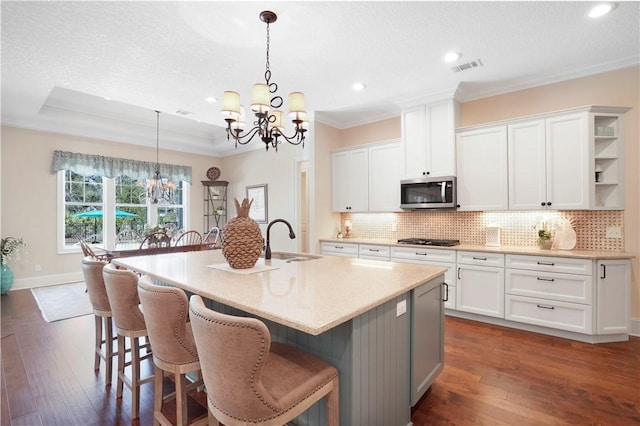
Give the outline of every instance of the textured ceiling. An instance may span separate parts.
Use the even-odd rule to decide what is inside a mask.
[[[596,20],[585,17],[591,2],[233,2],[56,2],[2,1],[2,124],[69,133],[151,146],[155,146],[155,112],[161,110],[161,147],[212,155],[225,155],[236,152],[226,138],[218,104],[205,103],[206,96],[221,97],[224,90],[237,90],[247,104],[252,84],[263,80],[265,61],[265,25],[257,17],[265,8],[278,13],[278,21],[271,25],[271,71],[283,97],[292,90],[306,93],[308,110],[319,120],[340,129],[400,114],[400,106],[457,89],[460,100],[474,99],[598,72],[631,66],[640,62],[640,2],[621,2],[611,14]],[[482,66],[455,74],[450,67],[481,58]],[[445,64],[441,57],[449,50],[461,51],[463,55],[455,64]],[[356,93],[349,88],[356,81],[366,82],[367,90]],[[177,110],[190,112],[181,116]]]

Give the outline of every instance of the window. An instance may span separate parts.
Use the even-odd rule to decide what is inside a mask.
[[[188,206],[187,196],[190,186],[188,182],[182,181],[177,186],[173,204],[153,204],[146,198],[146,189],[138,184],[138,179],[124,175],[112,178],[95,175],[85,176],[69,170],[58,171],[59,199],[62,221],[60,243],[60,251],[77,250],[78,236],[91,243],[105,243],[105,235],[116,235],[116,240],[112,243],[140,241],[148,229],[158,225],[173,232],[188,228]],[[115,229],[110,229],[109,223],[104,221],[102,213],[106,206],[115,206]]]

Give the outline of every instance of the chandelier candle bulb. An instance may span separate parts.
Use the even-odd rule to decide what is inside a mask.
[[[252,93],[251,108],[254,112],[263,113],[269,111],[270,107],[270,96],[269,87],[265,84],[258,83],[253,85]]]

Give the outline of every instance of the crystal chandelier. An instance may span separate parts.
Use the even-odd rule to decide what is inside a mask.
[[[257,134],[265,145],[266,151],[271,146],[277,150],[282,139],[293,145],[304,145],[305,135],[308,125],[304,94],[300,92],[293,92],[289,94],[289,116],[294,124],[295,130],[292,135],[285,135],[283,111],[278,110],[283,104],[283,97],[276,95],[278,86],[275,82],[271,82],[271,75],[269,58],[270,36],[269,25],[277,20],[277,15],[270,11],[262,11],[259,18],[267,24],[266,29],[266,60],[265,83],[254,84],[252,89],[251,108],[255,115],[254,127],[245,132],[246,119],[244,107],[240,103],[239,93],[234,91],[224,91],[221,111],[227,123],[227,138],[235,140],[235,146],[248,144]]]
[[[156,151],[156,170],[152,179],[144,179],[144,181],[139,181],[137,185],[145,186],[147,195],[147,197],[152,204],[169,204],[174,202],[174,192],[177,185],[167,178],[162,178],[160,173],[159,152],[159,119],[160,111],[156,110],[157,118],[157,128]]]

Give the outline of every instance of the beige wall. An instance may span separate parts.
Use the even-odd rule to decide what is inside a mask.
[[[54,150],[60,150],[148,161],[155,159],[155,149],[140,146],[72,136],[21,129],[3,126],[1,130],[2,171],[0,192],[2,201],[1,222],[2,236],[22,237],[28,245],[27,251],[21,260],[11,264],[16,280],[14,288],[18,288],[27,281],[26,286],[66,282],[79,270],[80,254],[57,255],[57,219],[56,212],[57,198],[56,175],[50,172]],[[225,170],[219,158],[161,150],[160,155],[161,162],[191,166],[193,179],[190,196],[192,203],[190,219],[191,227],[198,230],[202,228],[202,180],[206,180],[206,171],[209,167],[217,166]],[[35,272],[35,264],[41,265],[42,271]]]

